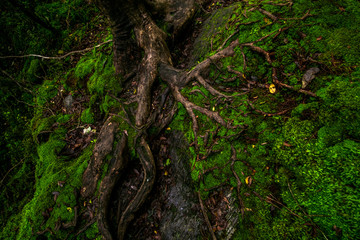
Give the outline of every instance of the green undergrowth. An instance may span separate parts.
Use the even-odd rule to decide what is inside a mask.
[[[56,154],[65,146],[63,139],[66,133],[66,129],[58,129],[50,135],[49,140],[41,144],[37,148],[38,158],[36,161],[35,180],[36,178],[34,196],[17,215],[13,216],[14,221],[9,221],[2,233],[2,238],[7,239],[37,239],[37,232],[40,232],[48,228],[54,230],[59,222],[71,222],[74,218],[74,206],[78,205],[75,195],[75,191],[79,191],[81,184],[82,174],[86,167],[92,153],[93,145],[87,147],[79,158],[68,160]],[[65,231],[55,232],[55,235],[51,237],[57,239],[65,238],[69,234]],[[50,237],[50,232],[44,235]]]
[[[258,11],[248,11],[239,4],[217,11],[204,23],[204,27],[195,43],[193,64],[211,56],[228,37],[233,34],[225,46],[237,38],[242,44],[254,41],[276,31],[280,34],[275,39],[271,37],[254,44],[271,53],[272,65],[268,63],[263,55],[247,47],[235,48],[235,56],[224,59],[211,69],[207,77],[216,87],[220,85],[234,89],[242,89],[247,83],[238,76],[232,83],[223,81],[235,76],[227,71],[228,66],[242,73],[244,78],[263,84],[272,83],[272,67],[277,67],[278,80],[300,90],[302,77],[306,70],[312,67],[320,67],[320,72],[306,89],[314,92],[318,97],[310,97],[290,89],[282,88],[271,94],[268,89],[254,87],[249,94],[234,97],[231,102],[214,97],[201,86],[186,87],[181,91],[187,99],[202,107],[218,112],[226,121],[243,128],[226,129],[204,115],[195,111],[199,127],[197,134],[197,146],[192,144],[190,148],[192,155],[190,162],[192,178],[203,199],[226,186],[232,189],[236,199],[237,180],[231,169],[232,158],[235,149],[236,157],[233,167],[241,182],[240,195],[244,202],[245,217],[240,216],[234,239],[326,239],[356,239],[360,231],[359,185],[360,133],[359,107],[360,90],[358,36],[359,20],[359,1],[341,1],[336,3],[325,1],[295,1],[291,9],[286,6],[281,7],[263,3],[262,8],[281,18],[302,18],[309,8],[312,15],[303,20],[282,19],[275,22]],[[179,110],[169,128],[183,131],[189,143],[193,143],[195,138],[192,128],[192,122],[183,106],[179,103]],[[246,57],[246,69],[244,69],[243,53]],[[309,56],[318,61],[308,61]],[[243,22],[253,22],[247,26]],[[279,28],[289,28],[280,32]]]
[[[65,138],[68,131],[78,128],[83,128],[89,124],[100,124],[103,119],[108,116],[109,112],[120,107],[120,103],[114,100],[109,94],[116,94],[122,89],[119,83],[120,78],[115,75],[112,59],[110,52],[111,44],[97,49],[82,57],[73,68],[67,69],[67,73],[63,76],[55,75],[56,71],[66,66],[56,65],[52,66],[48,71],[47,79],[35,88],[36,94],[33,100],[35,104],[34,115],[28,125],[31,131],[33,146],[37,153],[33,158],[35,183],[30,183],[33,189],[22,201],[18,203],[20,208],[4,224],[0,239],[37,239],[41,236],[48,239],[66,239],[70,237],[74,239],[95,239],[100,237],[96,224],[92,225],[80,235],[76,236],[75,228],[57,230],[62,224],[71,223],[75,216],[75,207],[78,207],[78,214],[85,209],[83,202],[79,202],[79,192],[82,185],[82,175],[87,166],[90,159],[96,138],[91,141],[90,145],[80,152],[78,157],[65,157],[61,153],[66,144]],[[68,110],[63,104],[64,99],[71,94],[75,102]],[[127,129],[129,135],[135,135],[133,130],[119,118],[118,120],[114,119],[122,124],[122,129]],[[18,174],[21,178],[28,165],[24,164]],[[90,98],[89,102],[80,102],[83,97]],[[80,107],[82,111],[76,110],[76,106]],[[76,224],[87,224],[81,221]],[[17,181],[14,176],[11,181]],[[36,61],[31,64],[36,66]]]

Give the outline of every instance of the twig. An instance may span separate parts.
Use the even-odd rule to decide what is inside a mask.
[[[52,57],[50,56],[46,56],[35,54],[31,54],[19,56],[0,56],[0,59],[17,58],[35,57],[37,57],[43,59],[57,59],[57,60],[65,58],[68,56],[75,54],[77,54],[89,51],[95,48],[97,48],[103,45],[113,41],[114,40],[108,40],[93,47],[85,48],[86,49],[72,51],[64,55]]]
[[[95,223],[96,219],[97,218],[94,218],[89,222],[81,229],[77,232],[75,236],[77,236],[86,230],[87,230],[88,227]]]
[[[274,21],[276,21],[279,19],[271,13],[262,8],[259,8],[258,11],[265,15]]]
[[[0,182],[0,187],[3,183],[3,182],[9,173],[15,168],[22,163],[24,159],[21,160],[10,169],[8,171],[4,176]]]
[[[34,95],[34,92],[31,90],[23,86],[8,73],[6,71],[2,70],[1,71],[2,73],[8,77],[13,81],[21,88],[22,88],[31,94]]]
[[[286,88],[296,91],[297,91],[304,94],[309,95],[313,97],[317,97],[318,96],[314,93],[310,91],[302,89],[298,90],[297,90],[293,87],[289,85],[282,83],[279,81],[275,79],[274,78],[274,83]]]
[[[200,193],[201,192],[197,192],[198,197],[201,209],[206,223],[208,227],[209,231],[212,236],[212,239],[215,240],[217,239],[215,235],[210,222],[208,217],[206,213],[206,211],[201,198]]]

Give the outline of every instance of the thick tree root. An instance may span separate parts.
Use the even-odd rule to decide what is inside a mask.
[[[144,136],[141,136],[137,145],[136,150],[139,155],[140,159],[144,172],[144,177],[143,182],[135,197],[133,199],[129,204],[122,214],[122,215],[118,224],[117,237],[119,240],[123,240],[126,230],[127,226],[134,217],[134,213],[138,210],[145,200],[147,196],[150,192],[154,184],[156,171],[155,164],[153,157],[152,152],[145,139]]]
[[[103,179],[100,186],[99,193],[99,207],[98,211],[97,220],[99,230],[105,239],[112,239],[111,230],[110,232],[108,221],[109,213],[108,213],[111,194],[113,191],[115,185],[119,180],[124,169],[127,164],[128,160],[127,149],[127,137],[124,132],[121,139],[117,144],[114,155],[114,162],[109,166],[109,170],[107,174]]]
[[[100,133],[96,143],[93,151],[93,155],[88,165],[88,166],[83,175],[83,183],[81,191],[81,196],[84,198],[88,198],[94,195],[97,187],[97,183],[101,174],[101,168],[103,164],[105,157],[112,151],[114,139],[114,134],[117,129],[118,124],[111,121],[111,118],[109,118],[104,124],[100,131]]]

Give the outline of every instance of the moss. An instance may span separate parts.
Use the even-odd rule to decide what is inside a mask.
[[[66,114],[62,115],[59,115],[56,121],[57,122],[61,124],[63,124],[67,122],[71,119],[72,115],[70,114]]]
[[[91,110],[92,109],[88,108],[84,110],[81,115],[81,121],[86,124],[93,124],[94,122],[94,115]]]
[[[74,216],[73,207],[78,204],[74,195],[74,191],[80,188],[82,183],[81,181],[83,172],[87,166],[87,162],[92,154],[92,146],[85,149],[82,155],[76,159],[66,162],[57,156],[56,152],[60,150],[64,145],[63,138],[66,131],[58,130],[51,134],[49,141],[42,144],[38,148],[38,152],[39,158],[36,165],[36,176],[35,191],[33,199],[23,208],[21,215],[21,222],[18,234],[16,239],[34,239],[37,237],[33,233],[49,228],[54,230],[57,222],[60,220],[66,222],[73,220]],[[55,232],[56,238],[64,238],[67,234],[65,231]],[[43,225],[44,217],[40,214],[46,211],[50,212],[50,216]],[[53,192],[59,192],[59,195],[55,203]],[[59,180],[65,182],[63,188],[58,184]]]
[[[219,111],[221,116],[235,125],[246,126],[246,131],[238,138],[227,140],[223,138],[236,134],[236,130],[229,131],[210,120],[205,116],[196,112],[199,127],[198,138],[198,148],[191,147],[192,158],[190,160],[192,178],[202,197],[207,198],[210,189],[226,183],[233,187],[237,187],[237,182],[232,173],[228,162],[232,154],[231,145],[235,148],[238,161],[234,163],[234,168],[242,183],[241,193],[246,209],[245,218],[239,220],[240,225],[234,239],[320,239],[323,235],[318,231],[314,236],[314,228],[308,224],[312,220],[330,240],[339,238],[333,227],[341,228],[343,238],[354,239],[360,228],[358,214],[350,214],[351,211],[359,212],[356,199],[359,199],[358,176],[360,127],[359,118],[359,67],[347,68],[346,65],[358,65],[357,37],[358,31],[352,28],[358,25],[357,10],[351,8],[360,4],[355,1],[342,1],[336,4],[325,1],[311,1],[305,0],[296,2],[290,10],[286,7],[263,4],[263,8],[282,17],[301,17],[309,8],[315,14],[302,21],[294,20],[280,21],[273,23],[258,11],[246,12],[247,18],[243,17],[244,9],[235,4],[228,9],[220,10],[211,16],[195,44],[194,58],[199,61],[208,56],[236,29],[240,33],[234,35],[232,39],[238,38],[241,43],[251,42],[284,27],[290,28],[278,34],[277,41],[267,40],[255,44],[265,50],[274,53],[272,66],[266,62],[263,56],[246,48],[235,48],[235,56],[221,60],[219,73],[217,68],[211,68],[208,78],[216,83],[224,85],[223,78],[229,78],[233,76],[227,72],[226,67],[231,66],[236,70],[243,72],[245,77],[263,83],[271,83],[272,67],[278,68],[283,74],[281,81],[297,88],[301,88],[301,80],[305,70],[318,65],[306,63],[298,64],[306,56],[323,52],[319,58],[332,72],[323,69],[308,87],[312,91],[316,92],[319,98],[307,98],[300,94],[284,89],[278,89],[277,94],[270,94],[267,89],[255,89],[247,96],[234,97],[231,104],[215,99],[201,87],[186,87],[181,91],[188,99],[201,106]],[[194,140],[190,120],[183,106],[179,104],[179,110],[170,126],[184,132],[190,143]],[[270,113],[276,113],[289,107],[288,102],[293,103],[293,111],[277,116],[263,116],[254,111],[246,102],[249,98],[255,109]],[[272,196],[287,207],[277,208],[248,193],[253,191],[263,197]],[[203,137],[207,131],[209,142],[214,143],[211,150],[218,151],[202,159],[209,144],[205,145]],[[247,83],[238,80],[226,86],[237,87]],[[243,69],[242,52],[247,56],[247,68]],[[251,187],[246,186],[245,179],[249,175],[252,179]],[[235,21],[244,22],[258,21],[248,25],[237,25]],[[233,14],[227,19],[222,19],[230,8]],[[216,35],[206,35],[212,28]],[[201,175],[214,166],[218,168]],[[352,18],[357,24],[350,24]],[[310,218],[307,214],[317,215]],[[196,48],[201,46],[203,52]],[[209,49],[212,42],[213,50]]]
[[[51,130],[52,126],[55,122],[56,120],[56,116],[54,115],[47,118],[43,118],[42,115],[42,114],[38,114],[31,120],[32,130],[33,140],[36,142],[38,142],[38,135],[42,132],[46,132]]]
[[[58,92],[58,90],[56,80],[46,80],[38,89],[36,95],[36,104],[39,106],[43,106],[50,101],[53,97],[55,97]]]

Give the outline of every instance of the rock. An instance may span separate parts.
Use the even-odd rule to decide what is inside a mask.
[[[314,67],[309,69],[308,69],[303,76],[302,81],[302,87],[303,89],[306,88],[307,85],[314,79],[316,74],[320,71],[320,69],[316,67]]]
[[[201,236],[201,230],[203,226],[203,221],[201,217],[200,212],[196,207],[199,204],[195,195],[190,174],[189,161],[190,157],[189,146],[181,132],[174,132],[170,138],[170,151],[171,165],[176,183],[170,187],[170,191],[166,205],[166,210],[164,213],[160,228],[161,236],[163,240],[175,240],[179,239],[184,240],[188,240],[199,239]]]
[[[71,94],[66,97],[65,98],[63,102],[64,106],[66,109],[67,110],[69,110],[71,107],[74,101],[73,97]]]
[[[224,29],[225,26],[231,16],[234,12],[239,6],[235,4],[228,7],[218,9],[212,13],[212,14],[203,24],[203,26],[199,34],[194,43],[194,45],[191,59],[190,60],[190,66],[196,65],[198,61],[202,59],[210,52],[217,49],[211,49],[211,45],[212,39],[218,33],[220,29]]]
[[[193,16],[195,12],[195,0],[184,0],[180,1],[176,0],[146,0],[147,4],[151,6],[155,14],[164,15],[164,20],[167,24],[167,31],[173,33],[175,37],[180,35],[181,33],[186,27],[189,22]]]

